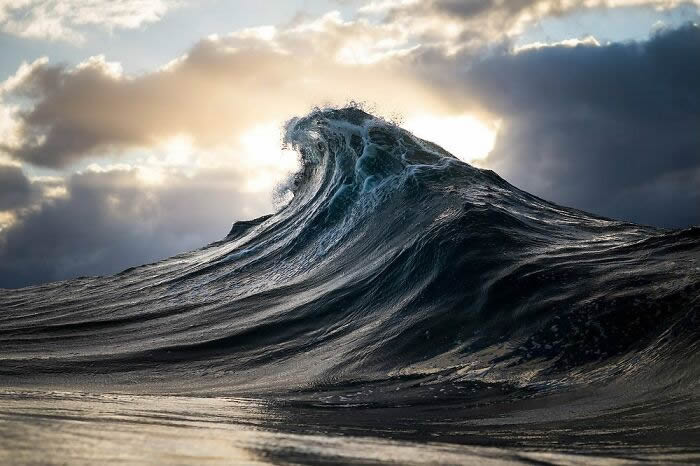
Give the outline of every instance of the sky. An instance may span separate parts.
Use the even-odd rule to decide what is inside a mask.
[[[299,167],[295,154],[280,147],[283,122],[318,106],[361,102],[380,115],[399,119],[404,127],[439,144],[470,164],[494,170],[517,187],[552,201],[609,217],[665,228],[687,228],[700,222],[700,0],[288,0],[284,1],[220,0],[0,0],[0,288],[11,288],[81,276],[107,274],[197,248],[224,237],[233,223],[275,211],[275,187]]]

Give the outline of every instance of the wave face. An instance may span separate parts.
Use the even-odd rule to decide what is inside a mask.
[[[235,224],[227,238],[206,248],[108,277],[87,278],[0,293],[0,383],[5,386],[86,386],[173,393],[317,394],[359,385],[383,387],[365,398],[414,386],[416,398],[427,384],[480,387],[497,384],[545,393],[590,385],[644,386],[645,393],[697,393],[700,378],[698,310],[700,306],[700,228],[672,232],[606,219],[550,203],[511,186],[492,171],[478,169],[460,161],[441,148],[355,108],[316,111],[287,123],[285,142],[299,151],[303,168],[288,184],[294,195],[288,205],[274,215]]]

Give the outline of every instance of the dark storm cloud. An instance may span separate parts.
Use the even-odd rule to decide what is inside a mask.
[[[0,211],[9,210],[24,206],[28,203],[32,196],[32,189],[31,184],[24,174],[20,167],[9,165],[0,165]]]
[[[614,44],[603,46],[547,47],[489,58],[476,65],[466,78],[468,91],[477,97],[487,110],[504,118],[496,147],[485,163],[519,187],[554,201],[614,217],[650,224],[677,227],[700,224],[700,35],[700,27],[689,25],[678,30],[662,32],[643,43]]]
[[[490,0],[431,0],[403,6],[397,6],[390,10],[390,14],[393,16],[415,14],[416,11],[429,12],[436,14],[446,15],[452,18],[470,19],[487,14],[499,13],[505,17],[508,16],[512,17],[520,13],[537,5],[548,5],[555,6],[558,2],[535,0],[512,0],[508,1]]]
[[[517,0],[504,2],[496,0],[477,0],[469,1],[447,0],[427,0],[408,4],[398,3],[386,9],[384,19],[385,24],[402,24],[416,31],[421,41],[425,43],[437,43],[452,42],[452,45],[479,47],[492,40],[498,40],[520,21],[523,14],[532,11],[533,7],[540,4],[546,9],[546,5],[552,2],[544,2],[536,0]],[[449,38],[444,36],[446,22],[454,24],[460,24],[461,30],[457,37]]]
[[[527,0],[423,0],[425,1],[405,2],[397,1],[368,9],[372,12],[383,12],[383,20],[386,24],[399,23],[411,28],[428,43],[438,43],[446,41],[453,45],[474,49],[486,46],[518,33],[526,25],[540,20],[546,17],[569,14],[582,9],[600,7],[635,6],[652,6],[663,8],[670,6],[662,0]],[[445,36],[446,29],[454,32],[455,25],[460,28],[459,34]]]
[[[233,219],[256,217],[267,212],[270,203],[263,196],[235,191],[231,173],[222,172],[202,174],[193,178],[182,176],[170,176],[166,185],[148,187],[139,181],[136,170],[116,170],[102,173],[90,172],[73,176],[66,185],[68,195],[45,203],[40,208],[21,215],[18,223],[0,235],[0,288],[15,287],[85,275],[110,274],[131,266],[139,265],[203,246],[209,242],[223,238],[227,234]],[[225,199],[227,203],[215,201]]]
[[[523,13],[527,13],[531,21],[547,16],[565,14],[580,9],[631,7],[635,6],[652,7],[658,10],[670,9],[683,5],[691,6],[697,4],[697,1],[689,0],[682,2],[677,2],[665,0],[425,0],[410,2],[397,1],[387,2],[383,8],[387,12],[387,19],[424,15],[441,15],[453,19],[470,21],[476,19],[483,20],[489,17],[499,17],[505,22],[515,23]]]

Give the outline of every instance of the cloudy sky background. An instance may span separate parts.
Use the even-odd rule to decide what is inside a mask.
[[[0,0],[0,287],[15,287],[84,275],[106,274],[196,248],[225,236],[233,221],[255,217],[273,211],[273,187],[296,167],[295,155],[280,149],[280,126],[290,117],[305,113],[315,105],[363,101],[384,116],[400,117],[405,127],[442,145],[466,161],[493,169],[516,186],[551,200],[599,214],[661,227],[683,228],[700,222],[700,1],[660,0],[392,0],[383,1],[317,0],[279,2],[206,0]]]

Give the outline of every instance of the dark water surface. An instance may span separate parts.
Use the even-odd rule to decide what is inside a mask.
[[[93,277],[0,293],[0,462],[46,464],[122,462],[131,463],[434,463],[623,464],[634,461],[700,463],[700,328],[700,227],[673,232],[611,220],[552,204],[515,188],[492,172],[465,165],[440,148],[355,108],[317,111],[288,123],[286,141],[302,155],[303,168],[287,185],[294,199],[275,215],[235,224],[228,238],[197,251],[107,277]]]

